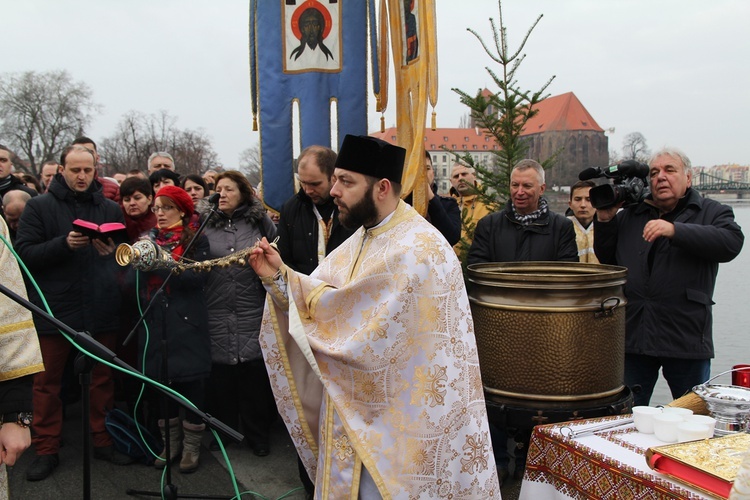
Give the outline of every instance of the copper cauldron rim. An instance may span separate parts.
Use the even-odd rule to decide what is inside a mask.
[[[542,282],[562,282],[567,283],[584,279],[588,282],[595,281],[623,280],[623,284],[627,274],[627,268],[619,266],[573,262],[541,261],[525,261],[521,262],[505,262],[472,264],[467,267],[471,280],[493,280],[501,279],[505,281]]]

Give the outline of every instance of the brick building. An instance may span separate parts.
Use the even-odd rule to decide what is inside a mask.
[[[529,121],[523,131],[523,136],[529,139],[529,157],[540,161],[546,159],[562,147],[561,152],[552,168],[547,171],[547,188],[555,185],[568,186],[576,182],[580,171],[591,166],[607,166],[609,157],[608,139],[601,128],[572,92],[560,95],[547,98],[537,106],[539,113]],[[462,154],[470,153],[476,163],[491,166],[494,162],[495,155],[491,152],[499,149],[495,141],[480,129],[476,128],[442,128],[425,130],[425,149],[431,154],[440,193],[445,195],[450,187],[449,176],[453,160],[444,147]],[[395,144],[397,140],[396,127],[391,127],[382,132],[377,132],[370,135]]]

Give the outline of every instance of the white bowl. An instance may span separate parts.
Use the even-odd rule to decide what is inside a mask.
[[[683,422],[683,418],[679,415],[672,413],[664,413],[653,416],[653,424],[655,437],[661,441],[669,443],[677,442],[678,437],[677,430],[678,425]]]
[[[685,417],[693,414],[693,410],[687,408],[679,407],[674,407],[666,406],[662,409],[664,413],[671,413],[676,414],[684,418]]]
[[[708,426],[711,434],[707,437],[713,437],[716,423],[716,419],[712,417],[705,415],[690,415],[683,418],[685,422],[702,424]]]
[[[662,414],[662,409],[648,406],[637,406],[632,408],[635,427],[640,432],[646,434],[653,434],[654,430],[653,421],[653,416]]]
[[[683,421],[677,425],[677,441],[680,442],[692,441],[706,439],[712,436],[712,432],[709,425],[698,423],[687,422]]]

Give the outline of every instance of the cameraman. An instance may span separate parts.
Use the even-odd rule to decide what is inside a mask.
[[[628,302],[626,311],[625,382],[630,388],[640,384],[642,390],[634,394],[634,405],[648,405],[661,367],[674,399],[680,397],[697,385],[704,382],[710,377],[710,359],[714,357],[712,334],[712,299],[719,262],[729,262],[738,255],[743,245],[744,235],[735,221],[732,209],[713,200],[704,198],[691,187],[692,174],[690,160],[678,149],[664,149],[653,155],[649,162],[650,195],[640,203],[631,205],[618,213],[619,206],[597,210],[594,248],[600,263],[624,266],[629,268],[625,292]]]

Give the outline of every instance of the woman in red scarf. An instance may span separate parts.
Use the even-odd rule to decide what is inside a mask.
[[[146,375],[168,385],[186,397],[201,409],[204,405],[205,385],[211,370],[210,345],[203,289],[207,274],[189,270],[171,276],[162,297],[157,297],[156,302],[145,319],[148,332],[141,331],[140,348],[141,366],[145,368]],[[207,260],[209,253],[209,243],[205,236],[200,236],[189,251],[184,252],[195,233],[188,223],[194,211],[193,200],[183,189],[175,186],[164,186],[157,193],[152,210],[156,216],[156,226],[149,234],[152,240],[175,259],[185,262]],[[181,451],[180,473],[192,472],[198,468],[201,438],[206,425],[193,413],[187,412],[185,420],[180,424],[177,405],[170,405],[169,415],[164,415],[160,401],[155,401],[153,408],[159,417],[159,426],[164,437],[165,421],[169,421],[171,461],[180,456]],[[159,268],[145,274],[146,287],[141,287],[142,298],[149,302],[171,271]],[[166,340],[167,358],[167,373],[165,378],[162,366],[163,340]],[[154,463],[157,468],[164,468],[166,455],[162,451],[161,458]]]

